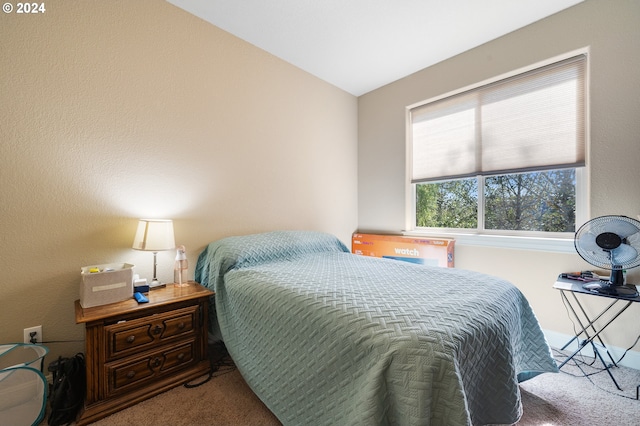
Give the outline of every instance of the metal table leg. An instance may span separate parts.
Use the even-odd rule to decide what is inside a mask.
[[[598,315],[592,321],[589,317],[574,293],[572,292],[573,297],[576,303],[583,315],[587,323],[585,325],[564,292],[566,291],[561,291],[561,296],[582,329],[560,349],[563,350],[567,347],[574,341],[578,340],[578,349],[565,359],[558,367],[560,369],[588,344],[591,344],[594,351],[594,355],[600,360],[617,388],[617,389],[622,390],[615,379],[609,367],[598,350],[594,342],[596,338],[605,349],[609,358],[612,362],[614,366],[617,366],[607,347],[601,339],[600,334],[619,316],[634,302],[630,301],[624,306],[611,318],[604,325],[598,329],[595,324],[601,317],[611,310],[620,299],[616,299],[610,304]],[[583,333],[587,338],[580,343],[580,337]],[[590,335],[589,328],[595,333]]]

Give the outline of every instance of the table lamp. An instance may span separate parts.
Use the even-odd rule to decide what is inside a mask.
[[[175,242],[173,224],[172,220],[160,219],[140,219],[138,225],[133,244],[133,249],[147,251],[152,251],[154,256],[153,273],[153,279],[149,286],[151,288],[165,285],[157,279],[157,252],[175,248]]]

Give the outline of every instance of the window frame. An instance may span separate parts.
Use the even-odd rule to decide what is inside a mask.
[[[586,56],[585,73],[585,120],[584,124],[585,148],[585,166],[576,168],[576,209],[575,213],[576,229],[589,218],[590,196],[589,176],[590,172],[590,115],[589,76],[590,64],[589,47],[570,52],[461,88],[406,107],[405,114],[406,159],[405,194],[405,235],[455,238],[458,244],[469,245],[574,253],[575,249],[573,241],[575,232],[558,233],[503,230],[486,230],[480,221],[477,229],[433,228],[416,227],[416,183],[412,183],[412,169],[411,110],[417,107],[449,97],[493,83],[582,54]],[[484,212],[484,176],[478,175],[479,183],[479,220]]]

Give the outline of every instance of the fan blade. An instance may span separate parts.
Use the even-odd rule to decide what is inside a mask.
[[[611,251],[611,257],[612,265],[624,265],[636,259],[636,257],[638,254],[636,249],[631,246],[627,244],[621,244],[619,247]]]
[[[604,226],[608,232],[612,232],[615,233],[624,239],[634,234],[640,230],[633,224],[625,221],[619,220],[611,222]]]
[[[596,235],[589,232],[587,232],[579,238],[579,244],[582,249],[586,251],[601,251],[601,249],[596,242]]]

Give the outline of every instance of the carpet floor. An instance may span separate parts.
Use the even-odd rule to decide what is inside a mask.
[[[522,426],[591,426],[609,425],[630,426],[640,424],[640,402],[637,394],[640,383],[640,370],[623,367],[611,367],[611,372],[621,389],[617,389],[613,381],[599,361],[578,356],[575,362],[571,361],[563,367],[560,373],[556,374],[549,373],[540,375],[520,384],[523,407],[523,415],[517,425]],[[562,361],[565,355],[554,350],[556,359]]]

